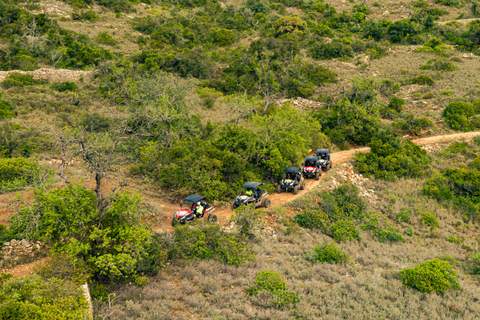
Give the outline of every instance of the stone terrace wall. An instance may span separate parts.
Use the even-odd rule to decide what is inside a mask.
[[[41,254],[42,254],[43,248],[42,243],[39,241],[34,242],[23,239],[24,240],[16,240],[14,239],[9,242],[4,243],[3,248],[0,253],[1,257],[0,264],[6,267],[13,266],[23,262],[23,261],[30,260]]]
[[[87,80],[93,77],[94,71],[69,70],[65,69],[55,69],[41,68],[36,70],[32,71],[10,70],[12,71],[0,71],[0,82],[6,79],[7,76],[11,73],[18,73],[32,75],[34,79],[42,79],[47,80],[50,82],[67,82],[65,81],[74,82],[80,82],[80,78],[81,79]]]

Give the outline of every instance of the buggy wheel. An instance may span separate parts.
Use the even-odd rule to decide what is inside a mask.
[[[175,227],[176,223],[177,225],[177,221],[174,216],[171,221],[171,226],[174,227]]]
[[[217,216],[213,214],[211,214],[210,216],[209,214],[208,221],[215,222],[217,221]]]
[[[319,180],[320,178],[320,172],[322,171],[318,172],[315,174],[315,180]]]
[[[303,181],[300,187],[300,190],[305,190],[306,186],[305,182]]]
[[[328,170],[332,168],[333,163],[331,162],[330,161],[328,168]]]
[[[231,206],[232,210],[236,210],[234,209],[238,208],[238,206],[234,201]]]
[[[280,185],[277,187],[277,192],[280,193],[282,193],[282,189]]]
[[[267,208],[271,205],[271,203],[270,199],[265,199],[264,202],[264,207]]]
[[[293,194],[298,194],[299,191],[299,187],[297,186],[295,186],[293,192]]]

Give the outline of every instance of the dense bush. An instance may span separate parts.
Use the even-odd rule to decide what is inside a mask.
[[[317,229],[325,233],[328,229],[330,224],[328,218],[327,214],[321,211],[304,210],[306,211],[297,214],[293,217],[293,221],[301,227],[311,229]]]
[[[380,220],[380,215],[376,214],[373,214],[365,221],[363,225],[360,226],[361,229],[366,230],[372,231],[374,236],[378,239],[379,242],[399,242],[397,241],[406,242],[402,235],[398,233],[398,229],[388,225],[386,221],[383,224]]]
[[[15,116],[15,114],[13,112],[14,108],[10,102],[5,100],[1,99],[0,100],[0,120],[10,118]],[[1,98],[1,94],[0,97]]]
[[[18,158],[0,158],[0,193],[9,192],[21,189],[25,187],[37,184],[40,180],[40,175],[43,173],[37,161],[30,160],[25,158],[20,157]]]
[[[35,196],[35,206],[22,208],[10,221],[10,232],[18,238],[47,241],[51,246],[53,251],[67,254],[84,260],[92,270],[93,274],[100,279],[124,279],[136,276],[136,263],[142,259],[151,237],[151,232],[140,219],[140,200],[138,196],[127,193],[114,195],[98,204],[95,192],[78,185],[70,185],[66,188],[43,191],[38,191]]]
[[[278,308],[282,308],[289,305],[295,306],[300,300],[300,299],[295,292],[290,292],[287,287],[281,276],[275,271],[264,270],[259,272],[258,272],[255,280],[255,284],[251,287],[247,288],[247,292],[251,295],[257,296],[259,292],[264,291],[270,292],[273,297],[273,304]]]
[[[2,87],[6,89],[14,87],[22,87],[29,86],[37,84],[45,83],[45,81],[43,80],[35,80],[31,75],[14,72],[9,74],[8,74],[6,78],[0,84]]]
[[[354,53],[351,46],[339,41],[333,41],[331,42],[317,43],[311,46],[310,53],[311,56],[316,59],[329,59],[347,57],[352,57]]]
[[[311,252],[308,254],[307,259],[313,262],[328,263],[337,264],[341,264],[345,263],[349,261],[350,257],[349,255],[345,253],[334,244],[336,243],[324,243],[313,248]]]
[[[423,85],[427,85],[431,86],[434,84],[434,80],[429,76],[423,75],[419,75],[408,80],[408,83],[413,84]]]
[[[50,85],[52,89],[60,92],[71,91],[77,91],[78,89],[78,87],[76,83],[72,82],[54,82]]]
[[[480,127],[480,119],[478,116],[480,113],[480,101],[476,99],[473,103],[458,101],[450,103],[444,110],[443,115],[446,121],[453,129],[457,130],[468,131],[476,129]]]
[[[255,260],[255,255],[243,237],[227,233],[219,228],[219,224],[199,224],[193,227],[186,225],[180,225],[175,227],[173,244],[163,244],[168,251],[169,257],[175,259],[208,259],[213,258],[231,265],[238,265],[250,260]]]
[[[377,138],[369,144],[371,151],[365,154],[361,153],[357,153],[355,167],[359,172],[367,176],[373,176],[377,179],[394,180],[398,177],[408,177],[406,178],[425,176],[430,160],[425,151],[421,149],[409,140],[401,141],[400,139],[391,137],[382,137],[381,139]]]
[[[360,239],[359,238],[359,233],[352,221],[344,220],[338,220],[332,225],[330,229],[334,239],[338,242],[346,242],[356,240]]]
[[[66,319],[76,320],[85,318],[88,311],[88,305],[82,290],[78,286],[72,282],[55,278],[44,279],[39,276],[36,275],[23,278],[17,278],[8,280],[0,284],[0,319],[20,320],[49,319],[55,320]]]
[[[404,285],[416,289],[420,291],[429,293],[434,291],[442,294],[447,290],[451,288],[459,288],[456,278],[456,273],[448,262],[436,259],[432,259],[421,264],[413,268],[406,268],[400,271],[399,275]]]
[[[461,210],[463,216],[468,219],[472,219],[476,220],[480,218],[478,214],[479,210],[480,196],[479,197],[480,183],[480,171],[473,168],[470,170],[455,168],[449,168],[441,173],[434,173],[431,178],[426,181],[422,189],[424,194],[432,197],[439,201],[443,202],[447,204],[451,203],[457,208]]]

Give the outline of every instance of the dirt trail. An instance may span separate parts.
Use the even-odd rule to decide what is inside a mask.
[[[306,179],[306,189],[301,191],[296,196],[292,193],[280,193],[282,194],[274,193],[269,195],[269,199],[271,200],[271,206],[276,207],[286,203],[304,195],[308,192],[319,186],[321,180],[326,176],[324,172],[320,180]],[[460,133],[423,138],[412,140],[412,142],[418,145],[432,144],[450,141],[458,139],[469,139],[480,135],[480,132],[469,132],[465,133]],[[360,148],[337,152],[331,154],[331,158],[334,165],[340,164],[352,160],[356,152],[366,153],[370,151],[369,146]],[[155,229],[158,231],[168,231],[173,229],[170,225],[170,220],[174,212],[178,209],[178,205],[169,205],[165,204],[162,209],[172,209],[171,214],[168,218],[168,221],[164,221],[162,225],[157,226]],[[219,223],[227,223],[233,212],[231,208],[216,208],[214,212],[217,215]],[[165,210],[164,212],[168,214]]]

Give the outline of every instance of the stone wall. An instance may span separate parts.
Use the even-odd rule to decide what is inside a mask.
[[[83,78],[83,80],[87,80],[93,77],[94,71],[69,70],[65,69],[55,69],[42,68],[32,71],[22,71],[18,70],[4,71],[0,71],[0,82],[6,79],[7,76],[11,73],[18,73],[32,75],[34,79],[40,79],[47,80],[50,82],[67,82],[65,81],[74,82],[80,82]]]
[[[44,252],[42,243],[39,241],[34,242],[23,239],[24,240],[16,240],[14,239],[9,242],[4,243],[1,253],[0,252],[1,257],[0,264],[4,267],[9,267],[25,262],[30,261],[40,255]]]

